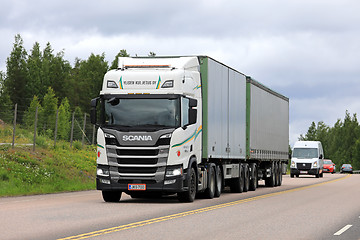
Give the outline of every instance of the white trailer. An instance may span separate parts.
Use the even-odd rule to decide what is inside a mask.
[[[119,201],[123,191],[134,197],[140,197],[156,194],[177,194],[180,201],[194,201],[196,194],[202,194],[208,198],[219,197],[225,186],[230,186],[231,192],[241,192],[256,189],[259,180],[264,179],[267,186],[280,186],[282,177],[281,168],[288,159],[288,99],[241,73],[207,56],[192,56],[188,57],[119,58],[119,68],[108,72],[104,77],[103,87],[98,98],[92,100],[91,120],[98,126],[97,143],[97,189],[101,190],[105,201]]]

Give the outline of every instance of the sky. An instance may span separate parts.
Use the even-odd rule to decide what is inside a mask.
[[[289,111],[290,111],[289,141],[291,146],[301,134],[305,134],[312,122],[322,121],[331,128],[338,119],[344,120],[346,110],[352,115],[360,113],[360,0],[255,0],[251,1],[239,0],[185,0],[181,1],[167,0],[134,0],[130,1],[116,0],[65,0],[59,1],[37,0],[0,0],[0,71],[6,71],[6,58],[10,55],[16,34],[20,34],[24,41],[24,46],[29,54],[34,43],[38,41],[43,49],[49,41],[55,53],[65,51],[64,58],[73,64],[76,58],[87,59],[91,53],[98,54],[105,53],[106,59],[110,64],[121,49],[126,49],[130,55],[146,56],[151,51],[159,56],[180,55],[207,55],[253,78],[290,99]]]

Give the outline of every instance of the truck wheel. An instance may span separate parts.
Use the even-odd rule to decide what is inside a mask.
[[[293,178],[294,178],[295,174],[292,174],[291,172],[290,177]]]
[[[277,162],[275,162],[274,165],[275,182],[274,186],[279,186],[279,169],[278,165],[279,166]]]
[[[187,179],[188,185],[187,183],[188,188],[185,192],[181,192],[177,194],[179,202],[193,202],[195,198],[197,190],[197,179],[196,172],[193,166],[189,170],[188,176]]]
[[[223,179],[221,170],[220,166],[216,166],[216,184],[215,193],[214,197],[219,197],[221,194],[223,187]]]
[[[249,185],[250,177],[249,166],[248,164],[244,164],[244,186],[243,191],[246,192],[249,190]]]
[[[230,185],[231,192],[236,193],[242,193],[244,189],[244,170],[242,164],[240,164],[239,169],[239,177],[232,180],[231,187]]]
[[[249,190],[251,191],[255,191],[257,187],[258,179],[257,167],[255,163],[253,163],[249,166],[251,166],[250,179],[249,186]]]
[[[215,198],[214,197],[216,189],[216,179],[215,170],[213,166],[211,164],[209,168],[208,179],[208,186],[206,190],[205,191],[205,197],[209,199]]]
[[[122,194],[122,192],[118,191],[102,191],[103,200],[106,202],[119,202]]]
[[[274,170],[275,166],[274,162],[272,162],[271,169],[271,176],[267,178],[265,178],[265,186],[268,187],[274,187],[275,185],[275,172]]]
[[[283,166],[281,162],[279,164],[279,186],[283,185],[282,184],[282,178],[283,176],[282,177],[283,173],[282,175],[283,171],[282,173]]]

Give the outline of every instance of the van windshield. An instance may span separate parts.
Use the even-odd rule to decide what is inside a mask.
[[[293,151],[293,157],[296,158],[301,158],[305,159],[310,158],[318,158],[318,149],[316,148],[294,148]]]

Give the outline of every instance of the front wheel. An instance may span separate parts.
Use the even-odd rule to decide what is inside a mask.
[[[102,191],[103,200],[106,202],[119,202],[121,197],[122,193],[121,191]]]
[[[188,188],[186,191],[178,193],[177,195],[180,202],[193,202],[195,199],[196,194],[197,190],[197,180],[195,168],[191,167],[188,174],[189,174],[187,178],[187,183]]]

